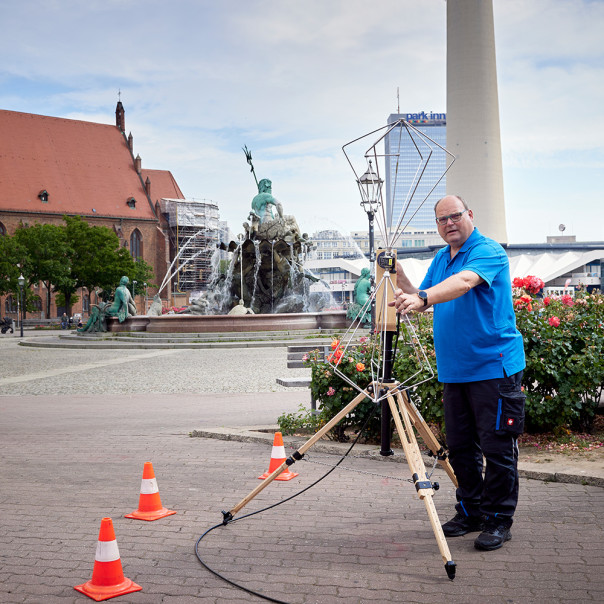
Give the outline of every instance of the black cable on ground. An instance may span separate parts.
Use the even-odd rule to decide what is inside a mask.
[[[349,454],[357,443],[378,406],[375,405],[363,424],[354,440],[348,449],[333,467],[328,470],[324,475],[303,489],[287,498],[261,509],[216,525],[210,528],[200,536],[195,545],[195,553],[201,565],[214,575],[231,585],[250,594],[274,603],[281,604],[288,604],[287,602],[273,598],[252,590],[227,578],[223,575],[213,569],[204,562],[199,552],[199,544],[208,534],[217,528],[223,526],[242,520],[274,508],[295,498],[302,494],[316,485],[332,473],[344,460]]]

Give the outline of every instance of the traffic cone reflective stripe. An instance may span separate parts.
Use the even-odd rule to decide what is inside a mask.
[[[91,580],[73,588],[96,601],[101,601],[129,593],[142,590],[142,587],[125,577],[123,573],[119,552],[111,518],[102,518],[95,556],[95,561]]]
[[[169,510],[162,506],[157,482],[154,474],[153,467],[151,462],[145,462],[144,466],[140,492],[138,509],[131,513],[124,516],[127,518],[131,518],[149,521],[156,520],[171,515],[176,514],[176,511]]]
[[[276,432],[274,439],[269,466],[269,471],[257,478],[261,479],[265,479],[284,463],[286,460],[285,450],[281,432]],[[297,476],[299,474],[291,471],[287,468],[277,476],[274,480],[280,480],[284,481],[289,480]]]

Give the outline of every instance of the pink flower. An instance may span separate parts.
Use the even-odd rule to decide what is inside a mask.
[[[521,309],[525,308],[529,311],[532,311],[532,298],[525,294],[519,298],[514,301],[514,307],[517,309]]]
[[[526,290],[530,293],[537,294],[544,286],[544,282],[540,278],[533,276],[528,275],[524,280],[524,286]]]
[[[554,316],[549,318],[549,322],[550,326],[557,327],[560,325],[560,319],[556,316]]]
[[[303,361],[308,361],[309,357],[308,354],[304,354],[302,358]]]
[[[364,336],[360,338],[359,341],[361,344],[366,343],[369,339],[368,337]]]
[[[360,362],[356,364],[356,368],[358,372],[361,372],[365,370],[365,365],[362,363]]]
[[[326,393],[328,395],[326,396],[331,396],[335,395],[336,390],[332,387],[329,387],[329,388]]]
[[[574,304],[573,298],[570,295],[566,294],[567,295],[562,295],[561,298],[562,303],[566,306],[572,307]]]

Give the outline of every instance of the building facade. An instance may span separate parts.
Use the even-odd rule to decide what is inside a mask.
[[[399,225],[419,230],[436,232],[433,207],[436,202],[446,194],[446,175],[442,177],[447,168],[447,156],[434,145],[435,151],[423,170],[426,156],[430,150],[417,134],[401,126],[389,131],[385,138],[385,175],[387,218],[388,227],[393,230]],[[387,118],[389,126],[400,120],[404,120],[427,137],[446,149],[446,113],[423,112],[392,114]]]
[[[49,224],[64,225],[63,216],[80,216],[93,226],[104,226],[116,232],[121,246],[128,249],[133,257],[142,259],[152,267],[156,282],[160,283],[170,263],[170,247],[168,226],[161,213],[160,202],[162,198],[180,199],[185,198],[170,171],[143,169],[140,155],[135,155],[132,134],[126,135],[124,106],[118,101],[115,113],[115,125],[90,122],[0,110],[0,235],[12,235],[20,225]],[[91,303],[97,302],[91,292],[82,291],[77,293],[80,299],[72,308],[72,312],[87,313]],[[0,301],[2,316],[16,318],[16,303],[12,296],[4,296]],[[49,319],[59,316],[64,309],[57,308],[53,295],[49,318],[41,308],[29,318]],[[47,297],[43,285],[39,284],[33,290],[43,300]],[[138,299],[139,310],[145,310],[144,300]],[[156,292],[149,287],[149,296]]]

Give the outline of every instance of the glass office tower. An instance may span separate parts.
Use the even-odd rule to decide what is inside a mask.
[[[385,173],[387,218],[388,228],[396,228],[403,213],[402,225],[414,229],[436,230],[433,207],[437,200],[446,195],[446,177],[445,175],[425,201],[423,201],[447,168],[447,156],[439,147],[428,140],[434,151],[422,175],[422,168],[430,149],[418,134],[401,126],[392,129],[385,138]],[[402,119],[443,147],[446,147],[446,113],[414,113],[392,114],[388,117],[388,126]],[[421,175],[419,186],[413,191]],[[423,164],[418,149],[424,158]]]

